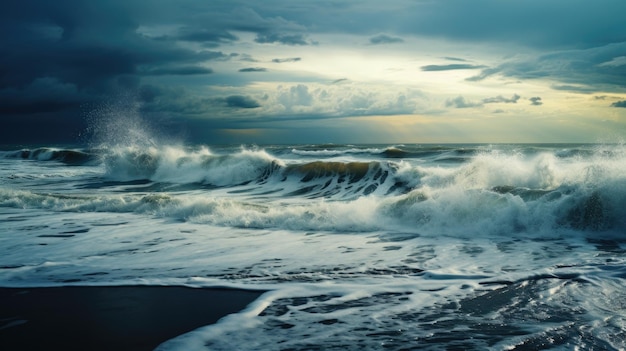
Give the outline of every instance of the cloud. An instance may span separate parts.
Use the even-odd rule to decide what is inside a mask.
[[[211,74],[215,72],[210,68],[198,66],[182,66],[180,67],[168,67],[156,68],[144,71],[143,74],[148,75],[200,75]]]
[[[255,100],[247,96],[239,95],[233,95],[225,98],[225,101],[228,107],[239,108],[243,108],[248,109],[261,107],[261,105]]]
[[[471,2],[463,1],[434,1],[427,4],[416,2],[411,6],[407,6],[401,11],[396,11],[394,19],[403,32],[430,37],[441,37],[456,41],[491,42],[510,43],[544,49],[549,48],[565,49],[594,47],[622,41],[626,36],[626,28],[623,24],[623,15],[626,11],[626,3],[619,0],[607,0],[600,6],[594,6],[579,0],[573,2],[564,0],[503,2],[496,0],[480,0]],[[378,8],[380,21],[391,21],[391,13],[395,10],[391,7],[386,11]]]
[[[250,2],[247,6],[243,7],[235,4],[225,7],[231,10],[226,13],[222,13],[229,19],[224,25],[235,30],[251,32],[260,34],[277,33],[301,33],[305,31],[306,27],[293,20],[286,19],[282,16],[278,15],[272,17],[268,16],[261,16],[254,8],[257,2]],[[274,8],[272,12],[277,13],[281,13],[280,9]],[[290,17],[298,17],[291,13]],[[261,7],[264,11],[268,7]],[[216,20],[216,16],[209,16]],[[283,6],[277,4],[275,6]]]
[[[542,79],[554,81],[553,87],[558,90],[567,90],[579,92],[610,91],[620,92],[626,89],[626,65],[602,64],[608,62],[621,62],[622,58],[626,52],[626,41],[591,48],[556,51],[546,53],[535,56],[529,55],[513,56],[497,66],[484,69],[480,74],[466,79],[467,81],[478,82],[496,75],[518,79]]]
[[[419,111],[427,112],[429,106],[426,98],[421,92],[411,89],[394,89],[387,86],[374,87],[370,85],[364,85],[354,82],[350,84],[298,84],[287,86],[279,86],[275,92],[269,92],[264,104],[262,113],[275,116],[279,119],[298,119],[304,116],[311,116],[311,118],[331,118],[380,115],[409,114]]]
[[[442,58],[450,61],[467,62],[468,60],[461,58],[447,56],[445,57]]]
[[[482,72],[474,76],[464,79],[467,81],[473,82],[477,82],[481,81],[502,71],[502,69],[500,68],[487,68],[482,70]]]
[[[483,105],[482,103],[471,102],[466,100],[463,96],[458,96],[458,97],[451,99],[446,100],[445,105],[446,107],[461,108],[466,108],[479,107]]]
[[[61,81],[53,77],[44,77],[36,79],[20,89],[14,88],[7,88],[0,90],[0,112],[8,114],[22,114],[61,111],[93,98],[82,93],[75,84]]]
[[[207,28],[195,28],[186,26],[180,29],[173,39],[177,40],[203,43],[207,47],[216,47],[222,44],[237,41],[239,40],[239,38],[226,30],[214,28],[209,29]]]
[[[301,61],[301,58],[299,57],[293,57],[291,58],[276,58],[272,59],[272,62],[275,63],[281,63],[292,62],[296,62]]]
[[[369,39],[369,43],[373,45],[401,43],[405,41],[401,38],[397,37],[392,37],[384,34],[380,34]]]
[[[510,98],[506,98],[500,95],[495,97],[487,98],[486,98],[482,100],[484,104],[493,103],[518,103],[516,102],[520,99],[520,95],[515,94]]]
[[[621,66],[626,65],[626,56],[619,56],[611,59],[610,61],[604,62],[598,65],[600,67],[617,67]]]
[[[566,84],[561,85],[557,84],[555,84],[550,87],[555,90],[566,91],[574,92],[584,94],[589,94],[593,93],[597,91],[597,88],[592,88],[594,87],[576,85]]]
[[[622,101],[618,101],[611,104],[611,107],[626,108],[626,100],[620,100]]]
[[[291,46],[300,45],[309,45],[305,38],[304,34],[290,34],[268,33],[259,33],[254,40],[255,42],[263,44],[274,43],[278,43],[286,45],[293,45]]]
[[[528,99],[531,101],[531,105],[535,106],[539,106],[543,104],[542,99],[541,97],[532,97]]]
[[[238,72],[267,72],[267,69],[262,67],[250,67],[248,68],[243,68],[238,70]]]
[[[478,69],[486,67],[483,65],[461,64],[448,64],[446,65],[430,65],[422,66],[421,69],[423,71],[442,71],[455,70]]]
[[[282,90],[279,94],[277,100],[286,110],[290,111],[296,106],[310,106],[313,101],[313,97],[308,90],[308,86],[302,84],[298,84],[298,85],[290,87],[289,89]]]
[[[424,113],[448,91],[483,91],[485,95],[460,97],[446,101],[448,107],[505,107],[497,104],[517,103],[520,98],[499,95],[498,85],[521,82],[519,93],[525,101],[531,94],[520,90],[535,84],[572,92],[595,92],[617,96],[626,90],[626,28],[623,24],[626,1],[604,0],[601,5],[580,0],[529,1],[503,2],[499,0],[453,1],[420,1],[402,0],[383,3],[372,0],[359,2],[315,1],[293,3],[282,0],[255,1],[251,0],[217,1],[180,0],[175,2],[138,0],[82,1],[9,1],[0,16],[0,72],[0,106],[2,122],[13,120],[43,121],[44,114],[49,125],[75,121],[83,105],[94,106],[120,94],[133,94],[142,104],[142,113],[169,116],[187,121],[200,116],[214,124],[233,123],[228,117],[234,116],[254,119],[260,116],[282,118],[355,116]],[[423,71],[472,70],[462,87],[453,82],[442,90],[436,90],[442,85],[419,81],[382,85],[380,81],[399,76],[395,62],[427,62],[433,58],[443,63],[421,67]],[[329,53],[344,54],[342,60],[354,60],[353,71],[342,72]],[[334,78],[350,76],[349,83],[331,84]],[[393,58],[374,68],[384,54]],[[605,101],[607,105],[621,102],[622,96]],[[268,62],[285,65],[274,71]],[[1,127],[0,140],[10,133]],[[373,46],[404,42],[408,45]],[[263,74],[238,74],[250,72],[268,72]],[[466,82],[476,83],[466,90]],[[431,97],[419,91],[423,87]],[[542,100],[528,100],[538,105]],[[271,67],[268,71],[256,65]],[[599,105],[591,100],[589,107]],[[384,67],[387,62],[396,67]]]
[[[445,105],[446,107],[461,108],[466,108],[481,107],[486,104],[501,103],[516,103],[520,98],[519,94],[514,94],[511,98],[507,98],[500,95],[493,97],[483,99],[479,102],[471,101],[466,100],[463,96],[459,96],[455,98],[446,100]]]

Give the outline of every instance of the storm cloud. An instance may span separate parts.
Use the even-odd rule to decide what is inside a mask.
[[[299,57],[293,57],[291,58],[276,58],[272,59],[272,62],[275,63],[281,63],[292,62],[296,62],[301,61],[301,58]]]
[[[482,103],[476,102],[467,101],[463,96],[456,96],[458,97],[452,99],[448,99],[445,103],[446,108],[447,107],[460,108],[466,108],[479,107],[483,105]]]
[[[423,71],[440,71],[457,70],[478,69],[486,67],[483,65],[461,64],[448,64],[446,65],[430,65],[422,66],[421,69]]]
[[[405,41],[402,38],[389,36],[390,35],[380,34],[369,39],[369,43],[373,45],[401,43]]]
[[[225,98],[225,101],[228,107],[243,108],[257,108],[261,106],[258,102],[251,98],[246,96],[238,95],[233,95]]]
[[[240,72],[245,72],[243,73],[250,72],[267,72],[267,70],[266,68],[258,67],[247,67],[249,68],[244,68],[237,70]]]
[[[132,96],[144,117],[212,127],[239,122],[244,115],[253,129],[260,121],[290,118],[327,119],[359,116],[460,113],[454,108],[479,108],[488,104],[507,104],[512,109],[522,98],[532,105],[542,105],[541,97],[552,102],[574,93],[612,94],[614,107],[622,107],[626,97],[626,27],[623,21],[626,1],[608,0],[596,5],[583,0],[519,1],[478,0],[471,2],[452,0],[433,1],[349,2],[218,0],[213,1],[183,0],[172,2],[98,0],[81,2],[72,0],[34,1],[5,3],[0,18],[0,117],[6,127],[0,130],[2,140],[40,140],[44,137],[62,140],[84,128],[87,107],[105,104],[119,96]],[[553,103],[534,110],[543,111],[559,104]],[[44,130],[34,134],[32,126]]]
[[[511,98],[507,98],[500,95],[493,97],[483,99],[483,103],[487,104],[488,103],[518,103],[516,102],[520,99],[520,95],[514,94]]]
[[[626,100],[620,100],[622,101],[618,101],[611,104],[612,107],[625,108],[626,108]]]
[[[511,98],[507,98],[500,95],[494,97],[484,98],[479,102],[470,101],[466,100],[463,96],[458,96],[452,99],[448,99],[445,104],[446,107],[461,108],[483,107],[486,104],[509,103],[516,103],[521,97],[515,93]]]

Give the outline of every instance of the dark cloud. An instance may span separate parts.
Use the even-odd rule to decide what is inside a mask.
[[[8,1],[0,13],[0,108],[3,126],[0,130],[0,141],[17,134],[11,128],[39,128],[64,135],[63,124],[79,125],[81,106],[96,106],[121,92],[132,94],[142,103],[141,111],[174,116],[216,116],[251,115],[265,109],[249,110],[276,101],[250,98],[243,89],[240,94],[219,98],[220,90],[211,88],[218,85],[243,87],[259,77],[296,83],[316,79],[331,87],[328,77],[314,77],[280,72],[264,75],[236,74],[229,60],[257,62],[254,48],[273,43],[272,52],[274,64],[301,61],[291,46],[315,45],[316,35],[325,38],[319,45],[391,44],[414,38],[463,44],[458,47],[498,48],[498,54],[519,52],[485,68],[459,57],[475,57],[465,49],[443,54],[430,52],[428,47],[418,48],[424,54],[439,58],[450,64],[423,66],[422,71],[441,71],[459,69],[482,69],[466,81],[477,82],[494,77],[521,80],[541,78],[554,83],[553,89],[577,92],[623,92],[626,88],[626,27],[623,23],[626,1],[605,0],[600,4],[579,0],[535,0],[504,2],[498,0],[398,1],[383,3],[375,1],[354,2],[324,1],[307,2],[235,0],[200,1],[196,0],[163,1],[129,0],[90,1],[56,0]],[[308,90],[300,88],[279,94],[280,102],[295,120],[305,111],[313,116],[324,106],[308,97],[320,98],[312,85]],[[445,103],[449,107],[477,107],[491,103],[515,103],[518,99],[498,96],[469,102],[460,96]],[[376,110],[366,93],[347,101],[351,113]],[[204,75],[214,72],[207,66],[225,68],[221,74],[213,74],[208,81]],[[261,72],[261,68],[247,67],[239,72]],[[398,102],[399,108],[391,111],[413,111]],[[343,40],[351,35],[357,38],[351,44]],[[542,101],[538,98],[529,102],[539,105]],[[617,108],[623,101],[612,100]],[[267,60],[266,51],[258,59]]]
[[[286,45],[310,45],[306,40],[304,35],[300,34],[290,34],[268,33],[260,33],[254,40],[255,42],[264,44],[269,43],[278,43]]]
[[[238,72],[267,72],[267,69],[262,67],[250,67],[248,68],[243,68],[238,70]]]
[[[245,54],[239,54],[238,56],[240,61],[249,62],[258,62],[258,60],[254,59],[251,55],[247,54],[243,53]]]
[[[520,95],[514,94],[511,98],[507,98],[500,95],[495,97],[485,98],[478,102],[470,101],[466,100],[463,96],[459,96],[453,99],[448,99],[445,104],[446,107],[460,108],[464,108],[481,107],[486,104],[501,103],[516,103],[520,99]]]
[[[0,90],[0,112],[11,114],[23,114],[61,111],[72,107],[82,102],[89,101],[91,97],[80,93],[76,85],[60,81],[58,79],[50,77],[36,78],[32,83],[20,88],[7,88]]]
[[[506,98],[500,95],[496,97],[486,98],[482,100],[484,104],[493,103],[518,103],[516,102],[520,99],[520,95],[515,94],[510,98]]]
[[[294,57],[292,58],[278,58],[272,59],[272,62],[277,63],[295,62],[301,61],[301,58],[299,57]]]
[[[204,43],[206,47],[216,47],[222,44],[238,41],[238,37],[227,31],[220,29],[192,28],[190,27],[184,27],[178,31],[178,33],[173,38],[177,40]]]
[[[446,107],[461,108],[465,108],[478,107],[482,106],[482,103],[471,102],[466,100],[463,96],[459,96],[453,99],[448,99],[445,104]]]
[[[201,75],[210,74],[214,72],[211,68],[209,68],[198,66],[183,66],[181,67],[165,67],[148,70],[142,73],[146,75]]]
[[[478,69],[486,67],[483,65],[461,64],[448,64],[446,65],[430,65],[422,66],[421,69],[423,71],[440,71],[457,70]]]
[[[237,30],[258,33],[258,34],[277,33],[301,33],[306,30],[306,27],[298,23],[298,20],[286,19],[294,16],[296,14],[285,14],[283,17],[281,9],[286,9],[285,3],[280,1],[276,4],[265,3],[259,8],[259,3],[255,1],[250,1],[245,5],[224,1],[223,3],[229,8],[227,16],[228,20],[225,26]],[[271,9],[275,16],[267,15],[262,15],[258,12],[268,12],[267,9]]]
[[[542,99],[541,97],[532,97],[528,100],[531,101],[531,105],[535,106],[539,106],[543,104]]]
[[[228,107],[239,108],[247,108],[245,109],[254,108],[262,107],[257,101],[249,97],[240,95],[233,95],[225,98],[225,101]]]
[[[603,2],[601,6],[590,6],[585,0],[557,0],[548,2],[537,0],[506,2],[495,0],[479,0],[470,2],[464,1],[450,1],[416,2],[395,14],[396,27],[405,32],[420,35],[443,37],[454,40],[464,41],[513,43],[542,48],[586,48],[600,46],[622,41],[626,38],[626,28],[623,24],[623,13],[626,13],[626,2],[619,0],[608,0]],[[392,7],[387,11],[379,9],[381,18],[391,18]]]
[[[474,76],[467,78],[466,81],[474,82],[478,82],[483,80],[500,72],[501,72],[501,68],[486,68],[480,73]]]
[[[565,84],[567,85],[552,85],[551,88],[555,90],[567,91],[579,93],[584,94],[589,94],[593,93],[597,91],[597,90],[598,89],[587,86],[569,85]]]
[[[296,6],[285,6],[284,1],[265,1],[266,6],[275,8],[272,12],[274,23],[279,18],[285,18],[295,24],[327,33],[349,33],[359,35],[392,31],[397,35],[442,38],[449,41],[518,45],[550,50],[594,47],[624,41],[626,37],[623,15],[626,11],[626,2],[619,0],[606,0],[599,4],[592,4],[584,0],[556,0],[548,1],[536,0],[514,1],[487,0],[465,1],[459,0],[437,1],[422,1],[401,0],[390,2],[340,2],[332,1],[300,3]],[[251,1],[247,1],[248,6],[256,8]]]
[[[603,46],[583,49],[556,51],[536,56],[527,56],[513,57],[505,61],[496,67],[485,68],[481,73],[465,80],[477,82],[496,75],[520,79],[549,79],[560,82],[552,86],[558,90],[568,90],[583,93],[599,91],[623,91],[626,87],[626,64],[621,64],[621,57],[626,56],[626,41]]]
[[[401,38],[397,37],[392,37],[384,34],[380,34],[369,39],[369,43],[373,45],[386,44],[401,43],[405,41]]]
[[[622,101],[618,101],[611,104],[611,107],[626,108],[626,100],[620,100]]]
[[[467,62],[468,60],[460,58],[455,57],[451,57],[447,56],[442,58],[450,61]]]

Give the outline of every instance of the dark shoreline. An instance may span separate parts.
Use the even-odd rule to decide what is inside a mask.
[[[152,350],[163,342],[197,328],[214,323],[224,316],[242,310],[264,292],[222,288],[194,288],[175,286],[69,286],[65,287],[0,288],[0,350],[16,350]]]

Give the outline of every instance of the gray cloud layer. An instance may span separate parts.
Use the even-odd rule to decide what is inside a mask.
[[[476,69],[485,68],[485,66],[483,65],[461,64],[449,64],[445,65],[430,65],[422,66],[421,69],[423,71],[438,71],[459,70]]]
[[[400,43],[404,42],[404,40],[400,38],[382,34],[369,38],[369,43],[374,45],[387,44]]]
[[[511,98],[507,98],[500,95],[493,97],[485,98],[478,102],[474,102],[466,100],[463,96],[459,96],[455,98],[446,100],[445,107],[462,108],[482,107],[486,104],[501,103],[511,103],[515,104],[521,97],[515,93]],[[531,98],[531,100],[536,99],[542,100],[540,98]]]
[[[230,77],[216,68],[219,62],[255,62],[253,52],[229,52],[247,36],[253,45],[269,48],[284,46],[290,49],[311,48],[330,44],[317,41],[319,36],[330,34],[348,34],[360,37],[358,45],[394,44],[393,48],[408,46],[411,37],[512,47],[510,56],[487,66],[467,63],[464,53],[450,53],[442,58],[456,63],[420,67],[425,72],[481,69],[467,80],[477,84],[496,76],[518,79],[549,79],[555,82],[553,89],[590,93],[599,91],[626,92],[626,1],[606,0],[596,4],[581,0],[538,1],[460,0],[423,1],[402,0],[385,3],[374,1],[357,2],[268,0],[261,2],[249,0],[201,0],[157,1],[98,0],[88,1],[62,0],[53,1],[31,0],[4,3],[0,18],[0,110],[5,127],[0,135],[6,141],[31,135],[34,124],[64,137],[82,127],[82,106],[101,103],[123,92],[130,92],[138,97],[145,111],[165,112],[180,118],[205,114],[207,118],[220,109],[259,111],[266,107],[265,100],[235,88],[246,86],[255,76],[271,77],[275,72],[264,74],[237,74],[241,72],[267,72],[265,68],[235,66]],[[342,113],[372,113],[384,110],[410,112],[414,107],[412,100],[398,98],[384,105],[365,94],[353,94],[346,100]],[[308,107],[323,108],[315,103],[332,99],[294,85],[294,91],[287,89],[278,94],[275,102],[291,113],[313,113]],[[499,96],[473,102],[460,96],[445,103],[450,107],[475,107],[490,103],[515,103],[521,98],[516,95],[511,98]],[[301,62],[300,53],[282,52],[272,63]],[[228,92],[214,92],[211,87],[232,87]],[[206,87],[211,96],[193,90],[198,86]],[[529,98],[532,105],[541,105],[541,97]],[[62,118],[70,128],[62,128],[55,118]],[[418,53],[429,48],[408,48]],[[611,105],[624,108],[623,100]],[[307,96],[314,96],[307,106]],[[342,114],[333,109],[328,114]]]

